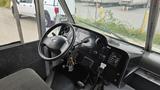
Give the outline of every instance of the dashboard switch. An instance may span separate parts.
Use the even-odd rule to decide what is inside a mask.
[[[93,51],[93,54],[97,55],[99,53],[97,51]]]
[[[104,63],[101,63],[100,66],[100,68],[105,69],[106,66],[108,66]]]
[[[99,54],[99,59],[105,60],[106,56],[102,54]]]

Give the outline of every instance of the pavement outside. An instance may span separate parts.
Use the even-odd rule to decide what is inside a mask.
[[[0,45],[2,45],[16,41],[19,41],[20,40],[18,32],[17,25],[15,19],[12,14],[11,9],[5,8],[0,8]],[[22,28],[22,30],[24,38],[24,42],[32,42],[30,41],[38,40],[38,33],[36,20],[34,18],[26,17],[22,17],[20,20]]]

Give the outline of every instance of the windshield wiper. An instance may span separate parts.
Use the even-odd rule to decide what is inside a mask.
[[[107,29],[105,29],[106,32],[113,35],[122,41],[125,41],[126,43],[126,40],[118,35],[114,33]],[[103,34],[106,36],[107,36],[109,35]]]
[[[88,25],[91,26],[102,31],[113,35],[122,41],[126,41],[125,42],[127,41],[118,35],[112,32],[106,28],[102,28],[101,26],[101,28],[93,25]],[[109,36],[104,33],[103,34],[106,36]]]

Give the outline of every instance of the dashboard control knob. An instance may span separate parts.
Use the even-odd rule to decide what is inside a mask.
[[[117,76],[120,76],[120,73],[117,73]]]
[[[108,49],[111,49],[111,47],[107,46]]]
[[[114,82],[117,82],[117,79],[114,79]]]
[[[97,55],[99,53],[97,51],[93,51],[93,54]]]
[[[106,51],[106,47],[102,47],[102,52],[105,52]]]
[[[106,56],[102,54],[99,54],[99,59],[105,60]]]

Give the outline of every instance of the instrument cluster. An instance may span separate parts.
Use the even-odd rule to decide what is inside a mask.
[[[119,63],[122,56],[120,56],[122,55],[116,52],[112,52],[109,56],[108,61],[107,59],[107,63],[114,67],[115,69],[117,67]]]

